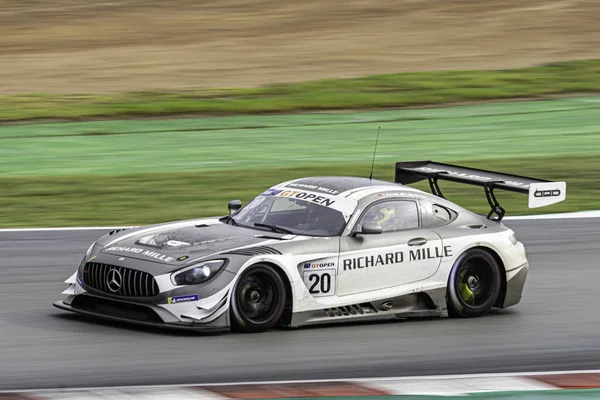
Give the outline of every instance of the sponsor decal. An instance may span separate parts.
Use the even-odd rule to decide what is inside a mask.
[[[196,294],[192,294],[194,295],[186,295],[171,297],[168,298],[168,304],[174,304],[182,302],[196,301],[199,300],[199,296]]]
[[[261,194],[260,196],[269,196],[286,197],[300,199],[312,202],[321,205],[329,207],[336,203],[336,200],[320,195],[303,191],[289,190],[269,189]]]
[[[291,190],[285,190],[278,194],[278,196],[283,197],[287,197],[299,199],[312,202],[321,205],[329,207],[333,205],[336,201],[332,199],[319,195],[313,193]]]
[[[445,172],[449,175],[461,177],[468,179],[483,181],[488,181],[499,180],[486,176],[459,172],[433,168],[429,167],[420,167],[415,169],[430,172]],[[510,185],[522,187],[526,187],[530,185],[525,183],[513,181],[502,179],[502,183],[503,182]]]
[[[313,269],[320,268],[335,267],[335,262],[322,262],[320,263],[304,263],[303,267],[305,268],[303,269]]]
[[[539,183],[532,183],[529,188],[529,200],[528,204],[529,208],[533,208],[542,207],[563,201],[566,197],[566,182],[541,182]]]
[[[151,251],[144,251],[142,254],[142,255],[156,259],[161,261],[170,262],[174,259],[173,257],[169,257],[163,254]]]
[[[130,247],[113,246],[104,250],[110,253],[110,251],[115,252],[122,252],[140,254],[158,260],[167,262],[171,262],[174,258],[160,253],[142,249],[143,248]]]
[[[264,192],[259,196],[276,196],[282,192],[284,191],[281,189],[268,189],[268,190]]]
[[[452,257],[452,250],[451,246],[442,246],[444,247],[425,248],[410,250],[409,253],[409,261],[415,261],[431,259],[437,258]]]
[[[177,258],[176,260],[179,261],[183,261],[187,259],[188,258],[190,257],[186,255],[187,256],[182,256]]]
[[[557,197],[561,195],[561,191],[559,189],[556,189],[552,190],[536,190],[534,193],[534,197],[540,198],[541,197]]]
[[[291,183],[285,186],[288,187],[304,189],[319,192],[326,193],[332,195],[336,195],[340,193],[340,191],[338,190],[333,189],[316,185],[307,184],[303,183]]]
[[[399,264],[405,262],[417,261],[431,259],[448,257],[452,257],[452,250],[451,246],[444,246],[442,247],[432,247],[410,250],[406,252],[402,251],[375,255],[365,256],[343,259],[342,261],[343,271],[368,268],[393,264]]]
[[[423,195],[415,193],[397,192],[390,192],[388,193],[384,193],[378,194],[378,197],[394,197],[417,198],[426,199],[427,197]]]
[[[107,248],[106,251],[123,252],[131,253],[135,253],[138,254],[143,252],[145,250],[141,248],[129,247],[112,246],[112,247]]]
[[[83,281],[79,275],[77,275],[77,282],[81,285],[83,285]]]

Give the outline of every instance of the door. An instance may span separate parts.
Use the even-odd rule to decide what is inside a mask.
[[[376,290],[403,285],[426,279],[436,272],[443,257],[451,256],[449,248],[444,248],[441,239],[435,232],[421,228],[418,205],[416,201],[408,200],[385,200],[376,202],[367,208],[357,222],[352,232],[359,232],[363,223],[375,223],[382,227],[382,234],[366,234],[360,233],[342,237],[340,243],[340,253],[338,263],[338,296],[350,295],[372,290]]]

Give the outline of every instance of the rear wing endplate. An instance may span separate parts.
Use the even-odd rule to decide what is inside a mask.
[[[494,194],[494,189],[498,189],[525,194],[529,196],[528,207],[533,208],[543,207],[560,202],[566,199],[566,182],[555,182],[533,178],[459,166],[428,161],[413,161],[409,162],[396,162],[395,183],[408,184],[428,179],[432,193],[445,199],[438,185],[438,180],[443,180],[483,187],[491,210],[487,218],[499,221],[504,217],[505,211],[498,202]],[[496,214],[496,218],[492,218],[492,214]]]

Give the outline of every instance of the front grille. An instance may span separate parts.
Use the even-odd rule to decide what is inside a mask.
[[[132,297],[150,297],[159,295],[159,288],[153,276],[145,272],[135,270],[127,268],[105,264],[89,262],[84,267],[83,279],[85,284],[95,289],[112,295]]]

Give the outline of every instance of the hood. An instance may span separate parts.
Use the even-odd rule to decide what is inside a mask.
[[[155,262],[174,266],[184,264],[192,260],[209,256],[212,254],[250,245],[255,245],[276,240],[282,240],[290,236],[269,232],[238,227],[218,222],[212,223],[195,224],[184,226],[180,224],[171,224],[136,230],[132,232],[123,232],[123,235],[104,246],[100,253]]]

